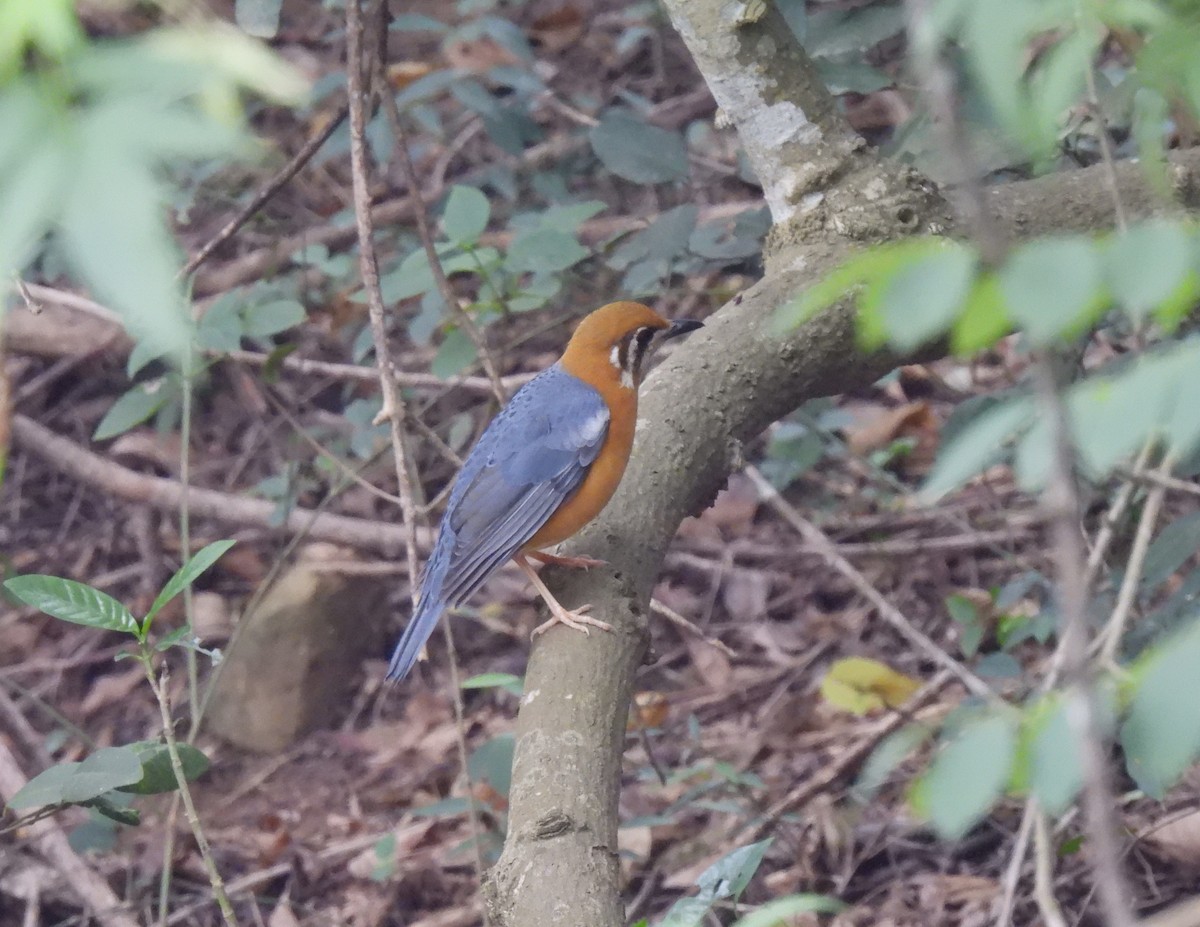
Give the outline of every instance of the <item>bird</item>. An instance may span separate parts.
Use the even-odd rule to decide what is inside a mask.
[[[575,534],[603,510],[622,479],[632,448],[637,414],[637,393],[649,359],[662,343],[702,327],[702,323],[691,319],[669,321],[643,303],[620,300],[598,308],[580,321],[559,360],[520,388],[485,430],[464,461],[449,496],[433,549],[423,572],[417,606],[391,657],[387,679],[396,682],[408,675],[444,610],[460,605],[508,560],[513,559],[548,606],[550,618],[534,630],[535,637],[558,623],[588,633],[590,627],[612,632],[612,625],[586,614],[590,605],[569,610],[558,602],[535,571],[529,560],[586,568],[604,563],[588,557],[560,557],[544,551]]]

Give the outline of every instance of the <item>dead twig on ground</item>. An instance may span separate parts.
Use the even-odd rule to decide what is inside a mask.
[[[174,480],[140,473],[115,463],[80,446],[18,413],[13,419],[13,432],[17,447],[35,454],[56,470],[67,474],[87,485],[118,497],[166,511],[177,510],[182,494],[182,485]],[[297,506],[291,508],[280,530],[303,532],[313,539],[393,553],[402,549],[405,542],[404,527],[370,520],[325,513]],[[271,501],[195,487],[189,491],[189,506],[193,517],[209,518],[227,525],[272,529],[277,506]],[[425,551],[432,546],[432,532],[418,528],[417,535],[419,547]]]
[[[765,501],[835,570],[851,582],[857,591],[873,605],[884,620],[931,659],[955,675],[971,693],[993,702],[1001,701],[994,691],[967,667],[952,657],[934,641],[913,625],[911,621],[885,598],[838,550],[835,544],[785,500],[768,480],[754,466],[747,466],[744,471],[751,479]]]
[[[914,713],[924,707],[946,687],[955,675],[951,670],[942,669],[906,702],[902,711],[897,711],[880,721],[866,734],[849,747],[818,775],[800,783],[769,809],[761,819],[745,828],[732,839],[730,845],[740,846],[760,839],[775,828],[783,816],[799,809],[865,759],[883,739],[913,720]]]

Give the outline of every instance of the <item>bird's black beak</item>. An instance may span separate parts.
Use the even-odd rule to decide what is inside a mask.
[[[686,319],[680,319],[672,322],[663,335],[663,340],[666,340],[689,333],[698,329],[704,327],[702,322],[696,320]]]

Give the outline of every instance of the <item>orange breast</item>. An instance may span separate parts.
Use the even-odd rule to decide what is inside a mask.
[[[550,547],[572,536],[598,515],[612,497],[624,473],[630,454],[634,438],[637,410],[636,391],[614,384],[596,384],[609,408],[610,420],[608,432],[604,444],[579,489],[561,505],[522,550],[527,551]]]

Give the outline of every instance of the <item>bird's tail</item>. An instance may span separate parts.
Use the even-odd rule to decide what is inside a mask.
[[[386,679],[390,681],[398,681],[404,678],[414,666],[425,643],[431,635],[448,603],[442,593],[442,589],[449,560],[449,543],[441,535],[429,560],[422,580],[420,597],[412,618],[403,633],[392,655]]]

